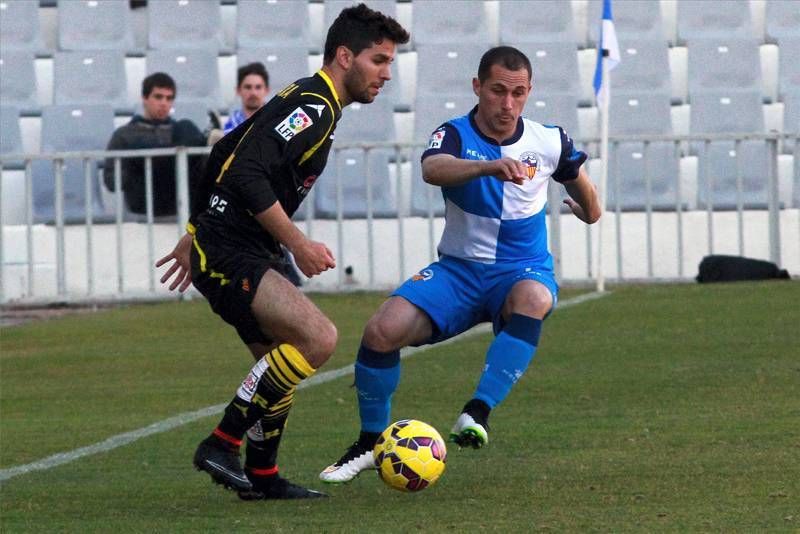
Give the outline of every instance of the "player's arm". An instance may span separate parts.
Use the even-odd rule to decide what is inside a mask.
[[[275,202],[271,207],[259,213],[255,216],[262,227],[291,251],[298,267],[306,276],[311,277],[336,266],[332,252],[322,243],[316,242],[307,238],[291,220],[284,211],[279,202]]]
[[[503,181],[511,181],[520,185],[527,177],[526,169],[523,163],[509,158],[503,158],[495,160],[474,160],[461,158],[461,140],[456,128],[446,123],[433,132],[429,140],[428,146],[422,157],[422,171],[423,179],[429,184],[439,186],[455,186],[463,184],[481,176],[494,176]]]
[[[440,154],[428,157],[422,162],[423,179],[430,184],[440,186],[457,186],[481,176],[493,176],[502,181],[510,181],[520,185],[527,179],[527,172],[522,162],[506,157],[496,160],[475,160],[461,159],[451,155]]]
[[[563,183],[567,192],[571,198],[565,199],[564,203],[569,206],[574,215],[589,225],[595,222],[601,217],[601,211],[598,194],[596,189],[585,170],[581,167],[577,176],[574,180]]]
[[[572,139],[567,135],[563,129],[558,128],[561,138],[561,151],[556,169],[551,177],[556,181],[562,183],[571,198],[565,199],[564,203],[569,206],[574,215],[589,225],[595,222],[601,217],[601,209],[596,189],[585,170],[583,166],[588,157],[584,152],[575,149]]]
[[[290,219],[284,210],[270,184],[270,178],[274,176],[278,179],[290,179],[281,175],[290,166],[297,165],[312,155],[333,132],[334,112],[328,106],[320,110],[318,102],[311,102],[314,106],[303,104],[290,106],[259,131],[257,136],[244,147],[222,179],[226,181],[229,187],[238,194],[263,228],[291,252],[299,269],[307,276],[311,277],[335,266],[333,254],[325,245],[308,239]],[[287,129],[289,117],[297,124],[306,124],[303,128]]]

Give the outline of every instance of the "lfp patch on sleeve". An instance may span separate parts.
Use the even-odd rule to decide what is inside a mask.
[[[312,120],[300,106],[291,113],[280,123],[275,127],[275,131],[278,132],[287,142],[296,135],[309,127],[313,124]]]
[[[446,133],[444,128],[440,128],[434,132],[431,136],[429,140],[428,149],[440,149]]]

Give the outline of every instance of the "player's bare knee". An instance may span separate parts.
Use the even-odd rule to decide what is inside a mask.
[[[317,368],[329,359],[335,350],[338,339],[338,332],[336,326],[329,320],[326,319],[313,326],[314,335],[313,336],[313,344],[314,362],[310,362]]]
[[[553,297],[549,290],[541,284],[537,283],[526,283],[525,285],[514,289],[509,296],[508,307],[509,313],[515,313],[541,319],[550,311],[553,305]]]
[[[399,348],[400,340],[395,328],[393,328],[391,321],[387,320],[384,315],[379,314],[372,317],[365,327],[362,343],[369,348],[377,352],[390,352]]]

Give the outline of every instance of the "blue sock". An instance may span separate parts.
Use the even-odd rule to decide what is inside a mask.
[[[362,432],[383,432],[389,424],[391,404],[391,398],[399,383],[400,377],[400,350],[384,353],[371,350],[362,343],[360,347],[355,365],[355,384],[357,392]]]
[[[485,366],[477,387],[474,397],[484,401],[491,409],[504,400],[513,386],[523,374],[534,356],[541,332],[542,320],[519,314],[512,314],[511,318],[494,340],[487,353]]]

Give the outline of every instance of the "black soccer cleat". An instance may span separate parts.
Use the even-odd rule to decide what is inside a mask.
[[[256,482],[251,490],[238,492],[239,498],[246,501],[259,500],[277,500],[300,499],[328,498],[328,494],[314,490],[308,489],[292,483],[286,479],[278,476],[270,478],[268,482]]]
[[[194,456],[193,462],[196,469],[207,472],[215,483],[223,485],[227,489],[239,491],[252,491],[252,484],[245,474],[241,466],[238,453],[227,448],[214,436],[210,436],[199,444]]]

